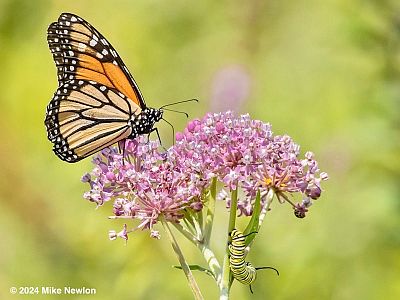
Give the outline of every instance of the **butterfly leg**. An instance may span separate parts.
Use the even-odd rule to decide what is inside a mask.
[[[123,153],[125,145],[125,140],[122,140],[118,142],[118,149],[120,153]]]
[[[159,133],[158,128],[152,128],[150,132],[148,133],[148,137],[149,137],[151,133],[155,131],[157,135],[157,137],[161,146],[166,150],[164,146],[163,147],[162,143]]]
[[[165,119],[163,119],[166,123],[170,125],[172,129],[172,139],[174,145],[175,143],[175,131],[174,127],[170,122]]]
[[[118,142],[118,144],[119,152],[123,154],[122,155],[123,165],[125,165],[125,153],[126,143],[126,139],[124,139]]]
[[[155,131],[157,134],[158,139],[161,146],[163,146],[162,143],[159,133],[158,128],[154,128],[153,131]]]

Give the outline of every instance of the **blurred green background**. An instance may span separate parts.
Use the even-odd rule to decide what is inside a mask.
[[[202,102],[182,107],[193,117],[200,117],[207,111],[231,108],[238,112],[249,112],[253,118],[271,122],[276,134],[288,133],[300,145],[303,152],[313,150],[322,170],[329,173],[331,179],[323,185],[325,191],[305,219],[296,219],[290,207],[276,202],[259,235],[248,259],[255,265],[271,265],[280,269],[280,277],[269,271],[259,272],[252,296],[247,287],[234,283],[231,299],[400,299],[400,243],[399,160],[400,38],[400,2],[395,0],[261,1],[163,1],[159,0],[123,1],[58,1],[0,0],[0,171],[0,299],[192,299],[182,272],[171,268],[177,261],[165,235],[160,241],[151,239],[146,231],[131,235],[126,247],[122,240],[110,242],[107,235],[109,229],[120,229],[122,223],[106,219],[111,213],[111,204],[97,210],[81,196],[88,187],[80,182],[81,175],[93,168],[89,159],[77,164],[65,164],[52,153],[43,122],[46,107],[57,85],[56,70],[46,43],[46,27],[63,12],[73,12],[85,18],[110,40],[134,75],[149,105],[159,107],[164,103],[196,97]],[[27,296],[9,295],[10,286],[84,286],[98,289],[96,296]],[[195,274],[206,299],[217,299],[217,290],[212,279],[202,274]],[[214,239],[225,239],[227,212],[221,202],[218,207],[217,222]],[[182,241],[183,250],[191,263],[203,263],[196,250],[189,243]],[[171,113],[167,117],[180,131],[187,120]],[[170,143],[171,129],[160,124],[161,135]],[[213,244],[221,256],[224,245]]]

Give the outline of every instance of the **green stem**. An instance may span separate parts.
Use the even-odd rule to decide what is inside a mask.
[[[201,228],[203,228],[204,224],[203,215],[203,211],[198,212],[196,214],[196,219],[198,220],[198,224],[199,223]]]
[[[217,284],[222,281],[222,276],[221,267],[215,255],[211,249],[206,245],[205,244],[201,244],[200,243],[199,248],[211,271],[212,272]]]
[[[214,253],[210,248],[210,239],[212,230],[215,211],[216,193],[217,179],[214,177],[212,180],[211,186],[206,199],[207,207],[205,222],[204,226],[202,239],[197,245],[209,267],[217,284],[218,285],[222,280],[222,276],[221,267]]]
[[[169,238],[175,253],[184,272],[195,299],[198,300],[202,300],[204,299],[196,282],[190,269],[176,240],[166,220],[163,218],[161,221],[166,232]]]
[[[196,235],[196,237],[198,240],[202,240],[203,238],[202,226],[200,225],[199,221],[196,217],[197,213],[190,213],[191,222],[194,226],[195,231]]]
[[[197,246],[198,245],[200,241],[186,228],[184,227],[179,223],[172,223],[173,226],[184,236],[191,242]]]
[[[230,281],[231,276],[230,272],[229,253],[228,243],[229,239],[229,234],[235,227],[236,216],[237,210],[237,196],[238,192],[237,189],[232,191],[231,195],[230,210],[230,215],[229,219],[227,239],[226,248],[226,252],[224,258],[223,271],[222,276],[222,280],[219,285],[220,291],[220,300],[224,300],[229,299]]]
[[[203,243],[208,247],[210,241],[213,223],[215,210],[216,194],[216,189],[217,181],[216,177],[214,177],[211,184],[210,191],[208,199],[207,210],[205,225],[204,232],[204,238]]]
[[[194,222],[193,224],[192,219],[189,212],[187,211],[185,211],[183,220],[188,230],[193,234],[197,233],[195,227]]]
[[[238,193],[237,189],[235,190],[233,190],[231,194],[230,213],[229,223],[228,228],[228,234],[235,228],[235,224],[237,211],[237,197]]]

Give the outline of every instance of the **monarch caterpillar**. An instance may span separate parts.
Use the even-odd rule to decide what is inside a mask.
[[[251,293],[253,293],[251,285],[256,279],[257,274],[257,270],[262,269],[270,269],[275,270],[279,276],[278,270],[272,267],[255,267],[249,262],[245,262],[245,250],[246,246],[245,241],[246,236],[257,232],[252,232],[246,235],[245,235],[240,231],[234,228],[230,234],[231,241],[228,246],[229,252],[229,256],[230,268],[234,278],[241,283],[250,286]]]
[[[50,24],[47,33],[48,44],[57,68],[58,88],[47,108],[45,122],[48,138],[54,145],[53,150],[60,159],[70,163],[79,161],[100,150],[115,143],[144,134],[149,134],[155,130],[158,136],[158,130],[154,127],[155,123],[162,119],[172,126],[169,122],[162,118],[164,110],[175,111],[164,108],[174,104],[198,100],[194,99],[187,100],[165,105],[158,109],[147,107],[139,88],[131,74],[114,48],[93,26],[79,16],[69,13],[62,13],[56,22]]]

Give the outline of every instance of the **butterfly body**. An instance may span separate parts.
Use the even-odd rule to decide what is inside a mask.
[[[162,118],[163,112],[161,109],[147,108],[146,108],[138,115],[132,114],[131,120],[127,123],[132,127],[132,133],[130,137],[128,138],[132,139],[136,137],[138,135],[151,133],[153,130],[154,124],[160,120]]]
[[[141,134],[147,134],[155,130],[154,125],[162,118],[163,110],[146,107],[144,99],[134,79],[112,45],[91,25],[80,17],[69,13],[62,13],[58,20],[49,26],[47,40],[57,68],[58,88],[47,108],[45,123],[48,134],[48,138],[54,145],[53,150],[60,159],[69,162],[76,162],[104,148],[127,138],[134,138]]]

